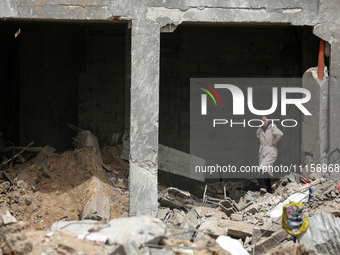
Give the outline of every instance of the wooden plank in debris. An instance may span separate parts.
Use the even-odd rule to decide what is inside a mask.
[[[205,173],[196,173],[190,170],[190,160],[194,165],[205,166],[206,162],[205,160],[180,151],[163,145],[159,144],[159,167],[158,165],[159,170],[178,175],[204,182],[205,180]]]

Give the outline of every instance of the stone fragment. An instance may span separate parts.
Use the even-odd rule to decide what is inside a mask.
[[[183,215],[184,217],[184,215],[183,211],[177,210],[179,209],[174,209],[173,211],[173,215],[171,220],[174,225],[177,226],[178,224],[178,226],[182,224],[184,219]]]
[[[165,207],[176,208],[181,208],[186,204],[192,204],[195,202],[193,198],[189,192],[180,190],[180,189],[175,188],[171,187],[160,193],[158,199],[160,204]]]
[[[6,237],[6,241],[11,250],[12,250],[13,254],[28,254],[32,251],[33,247],[32,243],[28,241],[25,234],[21,233],[14,233],[16,234],[11,234],[7,236]]]
[[[277,231],[270,236],[265,238],[262,238],[250,247],[252,247],[252,249],[255,249],[255,254],[261,254],[275,247],[283,241],[287,236],[288,235],[285,230],[281,229]],[[253,251],[249,252],[252,254]]]
[[[199,218],[198,220],[196,212],[192,210],[193,211],[189,211],[183,218],[183,221],[181,225],[179,226],[186,228],[196,228],[200,223]]]
[[[6,212],[2,217],[3,225],[7,225],[12,223],[16,223],[17,221],[15,217],[11,215],[12,214],[8,211],[6,211]]]
[[[0,184],[0,193],[7,193],[11,185],[10,186],[10,182],[6,181]]]
[[[245,213],[254,214],[258,212],[258,210],[256,206],[257,205],[252,205],[250,206],[245,209],[244,210],[243,212]]]
[[[163,209],[159,209],[156,217],[157,219],[164,220],[166,216],[170,211],[170,210],[169,208],[165,208]]]
[[[243,215],[240,213],[232,213],[230,216],[231,220],[236,221],[242,221],[243,219]]]
[[[223,227],[227,228],[227,232],[228,236],[231,236],[235,238],[240,238],[244,239],[248,236],[251,237],[252,235],[253,225],[245,222],[235,221],[229,220],[225,220],[227,221],[223,221]]]
[[[81,217],[82,221],[83,219],[104,220],[108,220],[110,217],[110,205],[109,200],[106,196],[101,193],[96,192],[96,193],[92,195],[90,199],[87,201],[82,210]]]

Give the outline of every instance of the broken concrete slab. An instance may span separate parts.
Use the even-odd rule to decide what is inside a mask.
[[[207,220],[205,221],[201,224],[199,229],[202,230],[208,230],[209,234],[216,238],[221,235],[227,235],[227,228],[223,227],[220,227],[215,219],[211,219],[213,220]],[[197,235],[197,239],[199,239],[203,237],[203,233],[200,233]]]
[[[176,188],[170,187],[160,193],[159,194],[158,199],[160,204],[165,207],[174,208],[180,208],[184,207],[185,204],[192,204],[195,202],[194,198],[189,192],[181,190]]]
[[[173,209],[173,215],[171,219],[171,222],[174,224],[172,225],[178,226],[176,225],[180,226],[183,223],[185,214],[183,211],[177,209]]]
[[[168,208],[162,208],[164,209],[160,209],[158,210],[156,218],[161,220],[165,220],[165,219],[170,212],[170,209]]]
[[[93,151],[95,155],[95,158],[94,156],[96,170],[98,171],[102,170],[102,167],[105,167],[103,163],[100,148],[99,146],[97,137],[91,133],[92,132],[88,130],[84,130],[79,132],[75,138],[73,143],[77,149],[81,149],[82,148],[87,147]]]
[[[253,232],[253,229],[254,225],[246,223],[247,222],[234,221],[230,220],[226,220],[219,226],[222,227],[222,226],[227,229],[227,235],[236,238],[240,238],[244,239],[247,237],[251,237]]]
[[[258,209],[256,205],[254,204],[252,205],[251,205],[247,207],[242,211],[245,213],[254,214],[258,212]]]
[[[220,201],[219,204],[220,207],[222,211],[226,213],[229,217],[233,212],[238,212],[239,210],[237,205],[234,201],[229,198],[227,198],[225,199]]]
[[[166,229],[166,225],[161,221],[157,219],[149,217],[144,216],[142,217],[135,217],[114,219],[108,222],[109,227],[101,229],[100,232],[106,234],[108,237],[108,241],[110,245],[114,245],[135,242],[139,247],[143,244],[147,243],[154,244],[158,244],[161,238],[165,237]]]
[[[76,236],[80,235],[80,234],[88,232],[89,229],[99,229],[108,225],[105,223],[99,223],[98,221],[92,220],[83,220],[81,221],[59,221],[52,224],[51,229],[53,231],[57,231],[67,233]]]
[[[15,217],[11,215],[12,214],[8,211],[6,211],[6,212],[3,216],[2,214],[2,219],[3,225],[7,225],[12,223],[16,223],[17,221]]]
[[[189,211],[183,218],[183,221],[181,225],[180,226],[184,228],[195,228],[200,224],[200,220],[199,220],[197,215],[195,211],[191,210],[193,211]]]
[[[81,219],[83,220],[85,219],[102,220],[107,221],[110,217],[110,204],[109,200],[104,194],[102,187],[101,181],[99,180],[95,177],[92,178],[90,185],[90,190],[92,194],[88,201],[87,201],[82,209],[81,215]]]
[[[239,212],[237,213],[232,213],[230,216],[231,220],[236,221],[242,221],[243,219],[243,214]]]
[[[159,240],[165,236],[166,232],[166,224],[160,220],[149,217],[143,216],[141,217],[120,218],[111,220],[106,223],[101,223],[92,220],[72,221],[60,221],[53,224],[51,228],[52,231],[59,231],[68,234],[66,233],[77,236],[92,231],[96,231],[107,236],[109,245],[118,245],[136,242],[139,248],[142,244],[147,243],[158,244]]]
[[[6,236],[6,242],[13,254],[20,254],[25,255],[23,254],[28,254],[32,251],[33,247],[32,243],[28,241],[26,235],[23,233],[13,233],[15,234],[10,234]]]
[[[283,241],[288,235],[285,230],[281,229],[277,231],[270,236],[265,238],[262,238],[247,249],[252,252],[249,253],[253,253],[253,249],[255,249],[255,254],[260,254],[264,253],[269,250],[275,247]]]

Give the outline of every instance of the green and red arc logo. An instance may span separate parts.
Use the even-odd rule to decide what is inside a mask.
[[[222,103],[221,99],[219,95],[215,89],[209,85],[205,83],[200,82],[196,82],[205,86],[213,92],[217,97],[221,105],[222,106],[223,106]],[[217,105],[216,101],[214,97],[210,91],[204,88],[200,87],[198,88],[200,89],[207,93],[213,100],[215,104],[216,107]]]

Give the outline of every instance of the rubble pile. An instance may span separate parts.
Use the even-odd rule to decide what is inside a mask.
[[[339,181],[330,179],[318,178],[307,183],[300,182],[300,175],[291,174],[280,179],[272,186],[274,194],[258,192],[257,181],[253,179],[212,183],[198,186],[195,195],[175,187],[159,186],[159,210],[156,218],[142,217],[128,217],[129,203],[128,176],[128,163],[121,159],[122,148],[120,146],[99,148],[96,137],[90,131],[81,131],[74,140],[75,150],[57,154],[53,148],[48,146],[38,149],[31,148],[15,158],[5,159],[6,165],[2,164],[0,174],[0,213],[2,217],[2,225],[0,229],[2,254],[188,254],[279,254],[330,254],[340,250],[340,244],[335,236],[324,229],[331,229],[335,234],[340,229],[339,208],[340,196]],[[304,213],[313,225],[297,241],[281,227],[282,207],[291,201],[304,203]],[[319,241],[314,239],[314,232],[326,232]],[[328,243],[332,243],[333,250],[327,251]],[[323,221],[324,225],[314,223]]]
[[[49,230],[53,223],[62,219],[75,220],[94,217],[91,213],[91,198],[99,195],[106,198],[107,208],[107,219],[116,218],[127,214],[129,207],[128,203],[129,199],[128,188],[126,176],[128,167],[128,163],[118,158],[112,151],[105,148],[103,149],[104,153],[103,161],[111,171],[105,171],[98,168],[96,152],[86,146],[82,148],[58,154],[42,149],[38,155],[24,164],[10,164],[4,171],[0,172],[2,175],[0,181],[0,215],[4,215],[7,211],[19,221],[24,221],[29,223],[37,229]],[[100,220],[101,215],[97,216]]]

